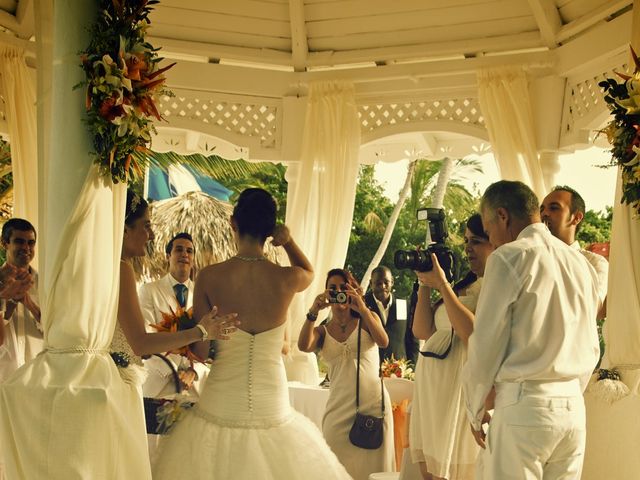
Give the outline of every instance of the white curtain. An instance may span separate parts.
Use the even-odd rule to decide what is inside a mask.
[[[20,49],[15,47],[2,45],[0,49],[0,87],[6,107],[12,161],[14,192],[14,216],[27,219],[38,229],[38,200],[36,187],[38,178],[37,165],[37,150],[36,99],[32,77],[25,63],[24,52]]]
[[[41,58],[51,58],[52,65],[43,69],[52,75],[39,84],[39,110],[40,128],[51,130],[45,135],[38,135],[39,140],[50,138],[40,149],[39,165],[47,167],[46,188],[47,212],[41,212],[44,228],[40,236],[46,247],[40,286],[46,350],[21,368],[0,387],[0,441],[7,479],[83,479],[150,478],[141,401],[138,391],[123,382],[108,352],[116,320],[119,278],[119,261],[122,241],[125,203],[125,186],[101,177],[90,156],[91,142],[81,121],[84,107],[84,92],[71,89],[82,77],[77,52],[88,43],[86,27],[95,14],[95,4],[81,0],[58,2],[40,0],[36,6],[39,41],[54,50]]]
[[[545,185],[543,173],[538,160],[532,111],[527,76],[521,67],[500,67],[499,68],[481,69],[477,73],[479,100],[496,160],[502,178],[508,180],[519,180],[529,185],[540,199],[546,195],[550,186]]]
[[[293,343],[296,340],[307,311],[316,295],[324,290],[326,273],[332,268],[344,267],[351,228],[358,171],[358,155],[360,144],[360,124],[352,84],[341,82],[320,82],[310,84],[302,148],[302,157],[298,165],[291,166],[288,174],[289,190],[286,220],[294,238],[311,261],[315,271],[314,280],[309,288],[295,298],[290,311]],[[303,371],[296,379],[316,383],[315,364],[311,360],[306,375]]]

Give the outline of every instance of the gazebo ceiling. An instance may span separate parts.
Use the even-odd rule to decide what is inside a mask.
[[[374,156],[394,149],[375,140],[388,136],[416,132],[453,132],[486,141],[487,135],[477,96],[477,69],[515,64],[526,69],[537,83],[534,89],[538,109],[544,111],[563,103],[560,119],[552,125],[542,119],[537,124],[551,131],[562,149],[587,144],[588,132],[607,116],[597,83],[615,69],[624,69],[631,29],[632,0],[244,0],[222,1],[198,0],[161,0],[152,13],[148,39],[154,46],[163,48],[162,56],[180,61],[167,75],[168,84],[177,96],[161,100],[160,108],[170,127],[214,136],[250,150],[252,159],[296,158],[301,132],[296,129],[304,120],[300,99],[306,95],[308,83],[317,80],[347,80],[355,85],[364,142]],[[30,56],[28,63],[35,67],[35,0],[0,0],[0,41],[24,47]],[[430,150],[435,157],[447,144],[434,133],[426,143],[419,133],[408,149]],[[172,130],[164,141],[198,143],[178,139]]]
[[[456,0],[438,1],[408,0],[391,2],[387,0],[268,0],[235,0],[231,2],[213,2],[197,0],[162,0],[153,15],[150,33],[167,52],[199,56],[204,62],[247,62],[297,71],[308,71],[350,66],[376,66],[407,62],[422,62],[553,49],[572,40],[597,25],[607,21],[631,6],[631,0]]]

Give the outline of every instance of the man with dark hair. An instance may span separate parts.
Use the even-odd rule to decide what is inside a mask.
[[[162,313],[176,312],[180,308],[188,309],[192,307],[193,291],[194,282],[191,278],[194,261],[195,249],[192,237],[189,233],[181,232],[174,236],[167,244],[165,250],[169,268],[168,273],[158,280],[142,285],[139,290],[140,304],[148,331],[153,332],[157,331],[150,325],[162,322]],[[176,394],[175,387],[171,371],[162,359],[153,356],[144,362],[149,375],[143,387],[144,397],[169,397]],[[197,398],[209,370],[207,366],[196,362],[192,368],[189,361],[180,355],[172,354],[167,356],[177,370],[183,386],[191,396]],[[151,436],[149,441],[151,455],[157,443],[157,436]]]
[[[484,478],[493,479],[529,478],[533,479],[580,478],[584,454],[586,430],[583,392],[599,357],[599,344],[595,319],[599,304],[596,273],[579,253],[554,236],[540,220],[538,201],[534,193],[522,182],[501,181],[491,185],[482,197],[481,212],[483,225],[495,249],[488,259],[475,317],[474,331],[469,340],[468,359],[463,371],[463,383],[468,413],[476,440],[484,449],[485,435],[482,424],[491,421],[487,434],[490,447],[483,453]],[[495,385],[495,413],[491,419],[485,411],[485,400]]]
[[[594,268],[598,276],[598,288],[603,306],[598,313],[598,319],[604,318],[606,312],[605,301],[607,292],[608,272],[608,261],[602,256],[581,248],[579,243],[576,239],[576,235],[580,229],[586,210],[585,202],[578,192],[567,186],[556,186],[545,198],[540,207],[541,220],[545,223],[553,235],[581,253]]]
[[[39,306],[37,290],[37,272],[30,265],[34,257],[36,242],[36,231],[32,224],[26,220],[18,218],[12,218],[3,225],[1,235],[1,242],[6,254],[6,262],[1,270],[10,270],[24,278],[25,274],[29,277],[29,289],[24,289],[20,292],[13,292],[14,296],[9,296],[3,303],[2,307],[4,319],[4,342],[0,348],[0,382],[2,382],[18,368],[38,354],[43,349],[43,335],[40,322],[41,314]]]
[[[417,340],[413,335],[411,329],[408,325],[408,309],[406,300],[397,298],[392,292],[394,281],[392,274],[389,268],[385,266],[378,266],[372,271],[371,280],[371,289],[365,296],[365,302],[368,308],[374,312],[380,317],[389,338],[388,347],[379,349],[381,362],[393,355],[395,359],[407,358],[415,365],[418,348]]]

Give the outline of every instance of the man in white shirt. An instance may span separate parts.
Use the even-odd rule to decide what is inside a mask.
[[[605,257],[581,248],[576,236],[580,229],[586,210],[585,202],[579,193],[570,187],[566,186],[556,186],[545,198],[540,207],[541,220],[545,223],[553,235],[580,252],[595,269],[598,277],[598,289],[603,306],[598,313],[597,319],[604,318],[606,311],[605,302],[607,290],[608,274],[608,262]]]
[[[168,243],[165,249],[169,266],[169,273],[158,280],[142,285],[139,290],[139,297],[144,319],[149,332],[157,332],[151,325],[162,322],[162,313],[174,312],[180,307],[187,309],[192,307],[193,291],[194,283],[190,277],[194,259],[195,250],[192,238],[188,233],[183,232],[174,236]],[[143,387],[144,395],[148,397],[163,397],[176,393],[172,373],[166,364],[160,358],[153,356],[144,362],[149,375]],[[205,377],[208,372],[208,367],[202,364],[197,363],[191,368],[189,361],[179,355],[171,354],[169,358],[177,369],[184,388],[189,391],[191,396],[198,396]]]
[[[11,218],[2,227],[1,239],[2,245],[6,252],[6,265],[21,271],[28,271],[33,280],[32,284],[29,290],[21,295],[9,298],[3,302],[4,328],[4,341],[0,348],[0,382],[2,382],[21,366],[38,354],[43,349],[43,336],[40,320],[41,315],[38,298],[37,287],[38,274],[30,265],[34,257],[36,244],[36,231],[32,224],[26,220],[19,218]]]
[[[468,359],[463,371],[463,385],[468,413],[476,441],[485,448],[483,478],[488,480],[531,479],[580,479],[585,443],[585,412],[582,394],[600,354],[595,318],[599,305],[596,273],[579,252],[554,237],[540,220],[538,200],[530,188],[521,182],[501,181],[490,186],[481,199],[481,213],[484,227],[495,250],[488,259],[476,313],[474,331],[469,340]],[[495,384],[495,409],[486,438],[482,427],[489,419],[485,412],[485,400]]]

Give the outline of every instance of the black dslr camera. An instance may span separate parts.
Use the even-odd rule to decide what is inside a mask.
[[[453,252],[445,245],[445,241],[448,236],[448,232],[445,217],[445,213],[443,209],[431,208],[417,210],[417,219],[420,221],[427,221],[429,229],[430,239],[432,243],[428,244],[427,248],[419,251],[413,250],[399,250],[394,253],[394,264],[397,269],[409,269],[417,271],[429,271],[433,269],[433,263],[431,259],[431,253],[435,254],[441,267],[444,271],[447,278],[451,282],[453,279],[454,261]]]

